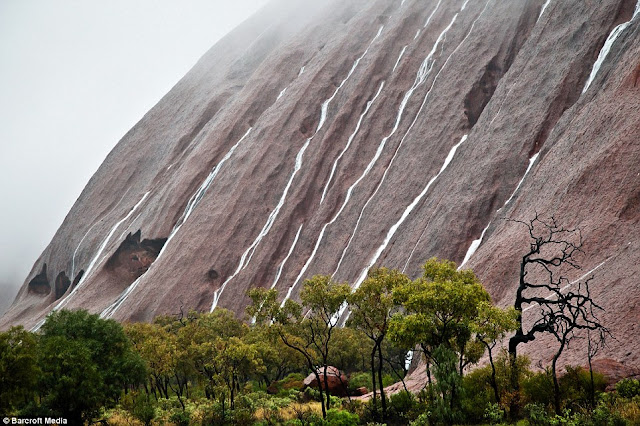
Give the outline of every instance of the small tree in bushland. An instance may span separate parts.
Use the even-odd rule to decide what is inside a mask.
[[[517,391],[519,387],[516,362],[517,348],[520,344],[531,342],[541,333],[552,334],[560,345],[552,360],[552,374],[554,386],[554,404],[556,412],[560,415],[560,393],[556,370],[557,360],[579,329],[596,331],[604,335],[609,331],[599,322],[595,312],[603,309],[592,300],[589,285],[594,276],[572,282],[564,275],[568,270],[581,269],[576,258],[582,252],[582,237],[579,229],[567,229],[559,225],[553,216],[548,220],[542,220],[537,214],[528,222],[513,220],[527,227],[531,240],[529,249],[521,259],[519,285],[516,292],[514,307],[517,312],[518,327],[515,334],[509,339],[509,351],[511,362],[512,387]],[[524,330],[522,322],[523,305],[539,306],[531,326]],[[512,408],[516,409],[517,398]],[[535,274],[539,279],[531,278]]]
[[[253,302],[247,309],[247,313],[254,318],[258,324],[271,322],[274,331],[286,346],[296,351],[305,359],[308,369],[315,375],[320,395],[323,418],[326,418],[331,399],[328,394],[328,375],[329,357],[333,347],[335,330],[338,325],[341,309],[345,304],[351,289],[348,283],[341,284],[332,281],[330,276],[318,275],[304,281],[300,296],[302,305],[288,298],[281,307],[277,301],[277,291],[255,288],[248,292]],[[321,379],[319,370],[324,377]]]
[[[370,355],[370,366],[372,378],[373,404],[374,416],[378,417],[376,404],[377,396],[376,388],[378,383],[382,407],[382,419],[386,421],[387,409],[382,374],[384,357],[382,345],[389,330],[389,323],[393,314],[397,310],[397,306],[394,302],[392,292],[396,287],[410,283],[410,278],[396,270],[389,270],[385,268],[370,269],[367,279],[348,298],[351,309],[351,314],[346,324],[363,331],[372,342],[372,347]],[[378,356],[378,364],[376,369],[375,360]],[[376,375],[378,380],[376,384]]]

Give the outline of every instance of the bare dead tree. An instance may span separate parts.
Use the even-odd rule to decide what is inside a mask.
[[[593,360],[600,350],[606,346],[606,337],[614,337],[609,332],[603,333],[601,329],[596,333],[592,333],[591,330],[587,330],[587,341],[588,345],[587,350],[587,354],[590,378],[590,391],[589,389],[590,403],[591,407],[595,407],[595,386],[593,365],[592,364]]]
[[[548,323],[548,333],[554,336],[559,344],[558,348],[552,360],[552,376],[554,387],[554,407],[557,414],[561,414],[560,397],[560,390],[557,375],[557,362],[564,350],[575,337],[578,330],[586,330],[590,333],[594,332],[599,335],[599,339],[602,343],[609,332],[599,321],[595,313],[603,309],[592,300],[589,288],[589,284],[593,277],[589,277],[584,283],[577,283],[576,292],[568,291],[559,299],[560,303],[541,305],[541,317],[538,321]]]
[[[514,335],[510,338],[508,347],[511,363],[511,384],[517,394],[519,387],[519,374],[517,370],[517,346],[534,341],[539,334],[544,333],[553,335],[560,345],[552,361],[552,367],[555,395],[555,409],[559,413],[560,408],[559,389],[556,372],[556,362],[578,330],[587,330],[596,331],[604,336],[608,331],[598,320],[595,312],[603,309],[593,302],[589,288],[592,276],[581,282],[571,282],[563,274],[568,270],[581,268],[576,259],[582,253],[582,237],[580,229],[568,229],[559,225],[554,217],[543,221],[536,212],[535,217],[528,222],[512,220],[527,227],[531,240],[529,250],[523,256],[521,261],[519,282],[514,303],[514,307],[517,312],[518,327]],[[537,315],[527,329],[523,329],[522,316],[524,305],[540,305]],[[512,408],[517,411],[517,398]],[[535,271],[538,279],[532,279]]]

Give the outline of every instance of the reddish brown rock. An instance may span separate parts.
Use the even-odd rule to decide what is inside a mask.
[[[325,385],[325,376],[324,367],[318,368],[317,372],[320,378],[320,385],[319,387],[316,375],[312,373],[304,379],[303,383],[304,387],[319,388],[326,390],[332,395],[342,397],[347,395],[348,389],[348,377],[335,367],[328,366],[326,376],[326,388]]]
[[[360,387],[353,391],[353,396],[363,396],[369,393],[369,390],[365,387]]]
[[[623,364],[612,359],[604,358],[606,359],[597,359],[592,362],[592,367],[594,371],[603,375],[606,380],[608,390],[612,390],[617,382],[623,379],[630,378],[640,378],[640,369],[624,365]],[[585,369],[588,369],[588,366],[584,366]]]
[[[640,27],[635,23],[621,33],[586,92],[582,92],[611,29],[633,17],[635,0],[553,1],[539,17],[544,0],[507,1],[365,0],[314,2],[275,0],[223,39],[121,140],[94,175],[30,273],[10,310],[0,320],[0,328],[19,323],[32,328],[54,308],[84,308],[119,320],[150,321],[156,315],[177,313],[181,307],[208,312],[214,305],[244,314],[249,287],[274,287],[282,300],[289,292],[297,299],[302,279],[324,272],[354,284],[370,264],[398,268],[416,278],[422,263],[433,255],[462,262],[472,242],[483,235],[480,247],[464,266],[473,268],[500,305],[512,304],[521,253],[528,248],[528,234],[516,223],[503,220],[554,215],[561,225],[582,228],[585,255],[570,281],[592,271],[592,296],[605,309],[599,317],[617,338],[601,354],[629,366],[640,367],[640,244],[636,237],[640,219],[640,143],[640,88],[637,83],[640,52]],[[555,347],[552,339],[541,338],[523,348],[535,364],[549,362]],[[560,364],[583,365],[586,356],[577,344],[564,353]],[[525,313],[525,321],[532,321],[535,309]]]

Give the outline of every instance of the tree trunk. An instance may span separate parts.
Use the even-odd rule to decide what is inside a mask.
[[[561,352],[559,352],[553,357],[552,364],[552,376],[554,388],[554,405],[555,411],[557,415],[561,415],[560,396],[560,390],[556,372],[556,364]]]
[[[592,364],[592,357],[590,353],[588,359],[588,360],[590,376],[590,403],[592,408],[595,407],[595,391],[594,374]]]
[[[517,361],[517,355],[515,351],[515,345],[512,353],[511,348],[511,343],[510,345],[509,351],[510,365],[510,379],[511,391],[513,392],[513,396],[511,399],[509,412],[511,419],[515,419],[519,417],[520,403],[519,375]]]
[[[324,390],[326,394],[326,397],[327,401],[326,406],[327,410],[330,409],[330,394],[328,388],[328,379],[327,374],[328,366],[326,362],[325,361],[323,369],[324,375],[323,379],[324,385]],[[322,387],[322,385],[319,386]]]
[[[494,391],[495,400],[498,405],[500,404],[500,398],[496,377],[496,370],[492,354],[492,348],[488,345],[486,345],[488,349],[489,358],[492,371],[490,383]]]
[[[321,406],[322,411],[323,419],[326,419],[327,410],[326,403],[323,390],[322,387],[322,382],[319,375],[317,371],[317,368],[313,367],[313,372],[316,378],[318,385],[318,389],[320,394]]]
[[[373,394],[372,398],[373,412],[374,419],[378,419],[377,405],[376,384],[376,379],[375,358],[375,354],[377,350],[377,345],[374,343],[374,347],[371,353],[371,358],[370,363],[371,361],[372,385],[372,390]]]
[[[383,360],[382,355],[381,342],[379,342],[377,346],[378,346],[378,355],[379,359],[378,368],[378,377],[381,397],[382,413],[383,423],[386,419],[387,414],[386,399],[384,391],[382,372],[383,368]]]

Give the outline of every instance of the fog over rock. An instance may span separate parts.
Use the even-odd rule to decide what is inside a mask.
[[[640,144],[640,24],[635,0],[604,0],[600,2],[525,0],[361,0],[314,2],[276,0],[211,48],[196,65],[116,146],[85,188],[48,247],[34,265],[15,302],[0,323],[37,326],[51,309],[82,308],[119,320],[150,321],[155,315],[176,313],[183,307],[205,311],[224,307],[243,314],[249,287],[274,287],[282,298],[297,298],[303,279],[322,273],[358,286],[371,265],[397,268],[416,278],[425,260],[433,256],[450,259],[474,269],[497,303],[511,305],[519,270],[519,259],[529,246],[527,229],[503,218],[526,220],[537,214],[555,217],[564,227],[581,227],[584,244],[581,270],[571,271],[570,281],[593,273],[592,296],[605,309],[600,319],[617,337],[601,355],[626,365],[639,366],[640,245],[636,238],[640,213]],[[550,346],[543,339],[525,348],[535,361],[549,362]],[[585,355],[575,346],[562,355],[565,363],[582,364]],[[628,22],[613,41],[609,36],[618,25]]]

